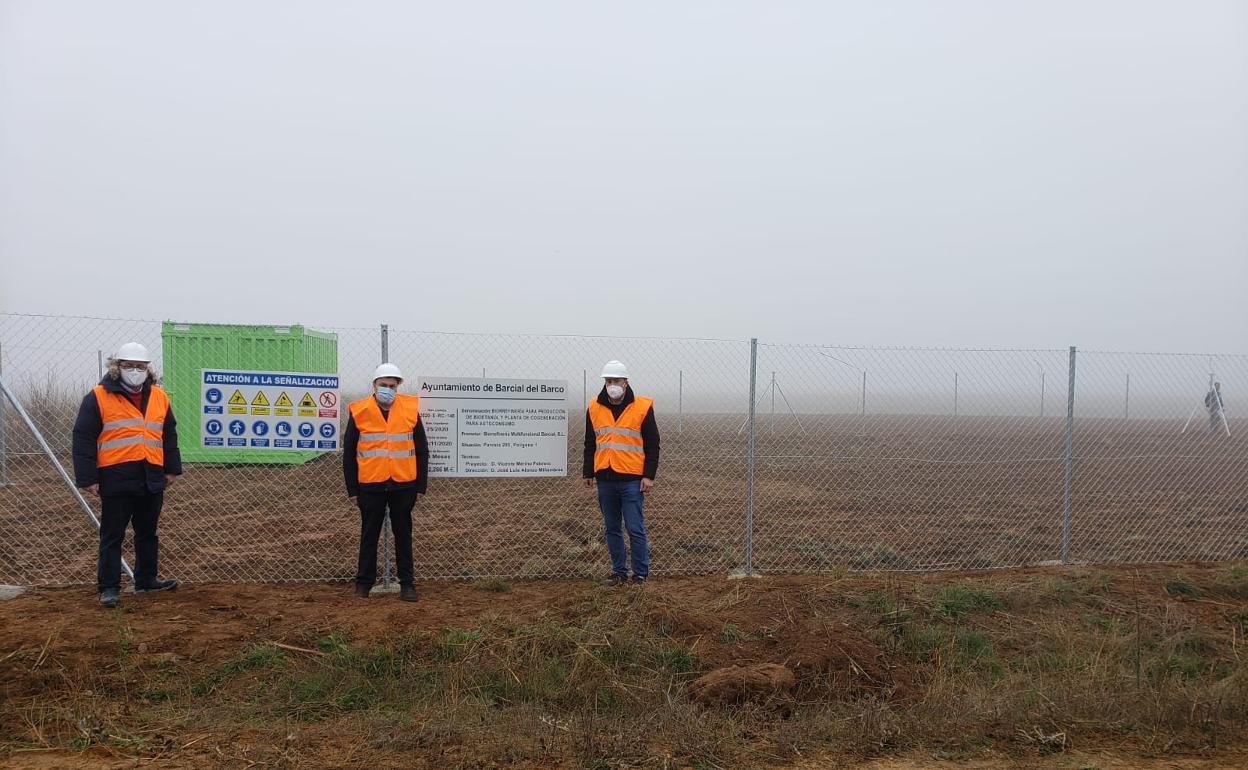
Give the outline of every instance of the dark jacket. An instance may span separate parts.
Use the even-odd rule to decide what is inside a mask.
[[[392,480],[376,483],[360,483],[358,479],[358,456],[359,430],[354,422],[354,418],[350,415],[344,436],[343,454],[343,465],[344,479],[348,497],[356,497],[360,491],[373,493],[405,489],[415,489],[418,494],[426,494],[428,467],[428,445],[422,421],[419,417],[413,430],[417,468],[417,479],[409,482],[396,482]],[[383,417],[388,416],[388,409],[382,408]]]
[[[641,428],[644,456],[643,475],[617,473],[611,467],[594,472],[594,458],[596,451],[596,435],[587,409],[585,421],[585,432],[583,478],[593,477],[601,481],[631,481],[646,478],[654,480],[660,456],[660,439],[653,407],[644,418]],[[632,388],[628,385],[624,396],[619,404],[612,404],[604,386],[596,399],[598,403],[609,408],[616,419],[635,398]]]
[[[177,441],[176,423],[171,406],[166,412],[163,428],[164,467],[143,461],[135,461],[97,468],[97,444],[103,425],[98,402],[93,392],[89,392],[82,401],[72,433],[72,448],[75,482],[80,489],[98,483],[100,495],[121,496],[160,492],[166,488],[165,474],[178,475],[183,472]],[[128,397],[120,382],[107,375],[99,382],[106,391]],[[151,376],[143,386],[140,410],[146,413],[153,382]]]

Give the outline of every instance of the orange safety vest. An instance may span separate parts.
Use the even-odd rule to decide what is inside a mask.
[[[381,410],[374,397],[370,396],[350,404],[350,412],[360,434],[357,448],[358,478],[359,483],[409,482],[417,479],[418,473],[413,432],[419,418],[419,396],[397,394],[387,417],[383,417]]]
[[[641,427],[653,404],[653,399],[636,397],[615,420],[610,408],[594,400],[588,405],[588,413],[596,438],[596,449],[594,459],[594,472],[610,468],[621,474],[639,475],[643,473],[645,457]]]
[[[143,461],[164,468],[163,439],[163,424],[169,409],[169,401],[163,389],[153,385],[150,390],[146,413],[141,413],[131,400],[124,394],[107,391],[102,385],[97,385],[93,390],[97,401],[103,426],[97,440],[97,467],[105,467],[133,461]]]

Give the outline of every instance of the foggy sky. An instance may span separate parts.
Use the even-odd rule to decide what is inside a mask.
[[[1176,2],[520,2],[407,3],[75,2],[0,0],[0,311],[225,322],[266,322],[460,331],[720,337],[833,344],[1000,346],[1244,352],[1248,347],[1248,6],[1241,0]]]

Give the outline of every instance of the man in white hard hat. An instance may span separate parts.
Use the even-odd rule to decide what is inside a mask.
[[[619,360],[613,360],[605,364],[602,373],[604,387],[595,399],[588,404],[586,418],[583,475],[585,487],[597,488],[599,506],[603,517],[606,540],[612,563],[612,574],[606,583],[615,587],[629,581],[623,530],[628,532],[633,583],[643,585],[649,574],[649,548],[643,513],[644,494],[652,489],[659,461],[660,439],[651,399],[635,396],[629,384],[627,368]]]
[[[412,548],[412,509],[427,489],[428,449],[425,432],[419,416],[419,396],[397,393],[404,378],[398,366],[383,362],[373,373],[372,394],[349,405],[350,416],[344,437],[343,466],[347,495],[356,498],[361,515],[361,531],[355,590],[356,597],[367,598],[376,580],[378,539],[388,510],[395,543],[395,557],[402,601],[417,601],[419,597],[415,589]]]
[[[97,589],[101,606],[114,607],[119,599],[122,545],[128,525],[133,527],[135,556],[134,586],[136,595],[176,589],[178,581],[158,579],[159,540],[156,532],[166,487],[182,472],[174,415],[164,390],[157,385],[147,348],[135,341],[122,345],[108,361],[106,374],[82,401],[72,433],[72,448],[76,486],[100,498],[101,508],[97,570]]]

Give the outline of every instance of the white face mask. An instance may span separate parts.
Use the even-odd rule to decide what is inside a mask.
[[[606,391],[609,397],[613,400],[619,400],[625,395],[625,387],[616,384],[606,385]]]
[[[380,404],[387,405],[391,404],[395,400],[396,390],[393,388],[385,386],[377,386],[375,393],[376,399]]]
[[[140,386],[147,380],[148,372],[146,369],[121,369],[121,376],[124,382],[132,387],[136,387]]]

